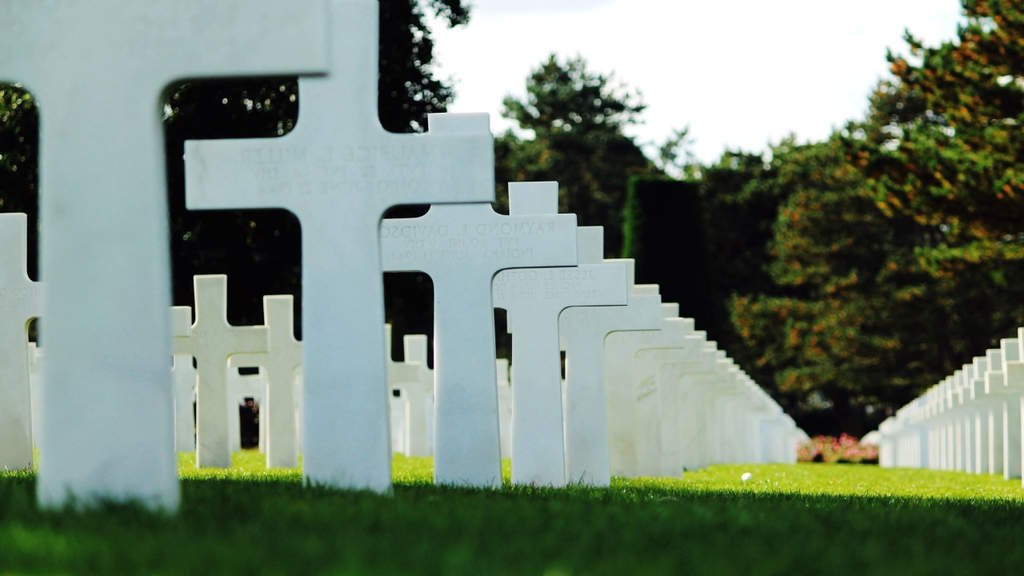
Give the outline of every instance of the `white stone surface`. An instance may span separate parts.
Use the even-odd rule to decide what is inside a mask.
[[[0,387],[0,470],[30,470],[33,465],[33,412],[29,373],[28,326],[32,318],[40,316],[42,307],[42,286],[27,276],[27,219],[24,213],[0,213],[0,293],[4,299],[0,303]]]
[[[379,237],[380,217],[393,205],[493,201],[493,145],[486,115],[430,115],[428,134],[390,134],[382,130],[377,119],[378,5],[374,0],[331,0],[328,24],[332,40],[330,77],[299,80],[300,117],[294,130],[282,137],[258,140],[222,140],[186,143],[186,202],[189,209],[284,208],[296,214],[302,226],[304,383],[303,464],[305,478],[311,483],[337,487],[388,491],[392,482],[383,326],[384,319]]]
[[[268,468],[298,468],[298,433],[299,423],[296,418],[296,407],[298,397],[295,383],[302,364],[302,343],[295,338],[294,325],[294,298],[290,295],[273,295],[263,297],[264,319],[267,329],[268,342],[267,359],[261,366],[265,372],[268,386],[266,402],[261,408],[261,433],[266,430],[266,455]]]
[[[202,468],[226,468],[231,466],[231,452],[228,440],[228,423],[224,417],[228,409],[227,368],[231,355],[265,353],[267,349],[267,330],[265,326],[231,326],[227,320],[227,275],[196,275],[194,279],[195,319],[190,327],[174,326],[173,355],[191,355],[197,360],[197,447],[196,466]]]
[[[302,344],[294,336],[294,297],[290,295],[269,295],[263,297],[263,314],[267,337],[267,347],[264,353],[246,353],[240,362],[246,362],[245,366],[258,366],[267,389],[260,392],[260,435],[266,440],[260,444],[260,450],[266,454],[267,468],[298,468],[299,432],[299,423],[296,416],[298,399],[296,382],[302,363]],[[233,363],[237,367],[243,364]]]
[[[197,389],[197,372],[194,365],[194,360],[191,354],[172,355],[172,381],[174,397],[175,447],[176,452],[192,452],[196,449],[195,436],[195,401]],[[191,307],[172,307],[171,312],[172,335],[179,333],[186,334],[191,329]]]
[[[496,360],[497,383],[500,429],[501,454],[503,459],[511,459],[512,421],[512,414],[513,402],[510,382],[509,363],[508,359],[501,358]]]
[[[37,345],[37,342],[28,342],[29,356],[29,383],[31,391],[31,401],[32,435],[34,444],[37,448],[40,441],[40,420],[39,411],[41,403],[40,396],[40,390],[42,378],[41,375],[44,352],[42,348]]]
[[[1003,425],[1004,479],[1022,479],[1021,435],[1022,425],[1021,411],[1022,385],[1024,381],[1019,380],[1011,381],[1009,371],[1010,364],[1019,364],[1022,360],[1019,348],[1019,342],[1015,339],[1001,339],[1000,344],[1000,366],[1003,396]],[[1014,375],[1020,374],[1020,369],[1014,366]],[[993,361],[990,354],[989,361]]]
[[[382,268],[389,272],[425,272],[433,281],[436,412],[436,432],[435,479],[436,483],[500,488],[501,484],[500,447],[496,389],[488,383],[495,381],[494,317],[491,285],[495,274],[502,269],[576,265],[576,217],[570,214],[557,215],[558,184],[554,182],[509,183],[510,215],[497,214],[490,203],[436,205],[419,218],[383,220],[381,227]]]
[[[685,355],[686,337],[694,332],[693,319],[671,318],[662,319],[662,329],[656,332],[635,332],[637,346],[629,376],[633,396],[634,416],[632,436],[633,475],[679,477],[682,473],[682,464],[679,456],[681,439],[677,437],[675,426],[678,422],[681,399],[679,394],[680,382],[674,381],[658,380],[659,369],[665,364],[683,359]],[[669,452],[680,462],[670,467],[665,466]]]
[[[636,370],[639,351],[649,349],[681,348],[685,343],[683,339],[692,326],[692,321],[668,317],[676,309],[669,307],[662,307],[662,329],[639,332],[616,332],[608,335],[605,346],[605,378],[608,402],[607,407],[611,474],[615,476],[630,477],[641,475],[638,453],[642,427],[647,427],[647,438],[653,442],[655,438],[660,438],[659,422],[643,422],[642,413],[655,418],[659,412],[656,375],[657,363],[648,360],[647,367],[651,369],[644,378],[640,378]],[[658,294],[657,285],[641,285],[634,288],[634,293]],[[651,450],[655,459],[660,458],[660,439],[657,446],[645,446],[643,450]],[[670,330],[663,334],[665,328]]]
[[[69,501],[84,507],[102,500],[139,500],[149,506],[175,509],[179,500],[173,429],[172,392],[167,364],[170,281],[164,141],[159,109],[163,91],[171,81],[187,78],[323,73],[327,62],[324,0],[251,0],[140,2],[133,0],[0,0],[0,81],[24,83],[40,104],[40,188],[42,277],[47,281],[45,343],[48,353],[47,381],[42,388],[43,424],[37,491],[42,506],[59,507]]]
[[[420,380],[417,386],[409,388],[408,398],[410,403],[410,411],[408,438],[408,454],[413,457],[430,457],[434,456],[435,436],[434,425],[435,403],[434,385],[435,381],[434,371],[429,368],[428,357],[428,337],[423,334],[409,334],[403,336],[404,357],[406,362],[421,365]]]
[[[433,405],[433,378],[425,362],[397,362],[393,360],[391,350],[392,328],[389,323],[385,328],[387,371],[387,386],[389,393],[391,450],[409,456],[425,457],[430,455],[430,432],[427,420]],[[411,341],[406,349],[415,357],[421,357],[425,352],[417,347],[424,345],[425,335],[410,335],[422,337]],[[406,336],[402,336],[404,345]]]
[[[606,336],[615,331],[658,330],[662,324],[661,298],[657,295],[630,293],[628,306],[602,306],[571,307],[563,310],[559,318],[559,333],[562,346],[566,353],[565,363],[566,381],[565,414],[566,472],[569,482],[592,486],[610,487],[610,473],[607,414],[608,408],[604,369],[605,359],[604,349]],[[580,253],[580,264],[597,264],[602,261],[603,251],[592,245],[593,253]],[[632,260],[608,260],[604,262],[620,262],[626,266],[628,284],[632,287],[634,276],[634,264]]]
[[[558,333],[558,317],[565,308],[572,306],[627,305],[629,285],[624,264],[620,262],[603,262],[598,264],[584,264],[571,268],[540,268],[503,270],[496,275],[493,283],[494,305],[507,311],[509,331],[512,335],[512,390],[513,396],[512,483],[548,486],[565,486],[565,470],[560,348]],[[594,246],[604,246],[601,227],[580,227],[577,232],[581,255],[592,251]]]

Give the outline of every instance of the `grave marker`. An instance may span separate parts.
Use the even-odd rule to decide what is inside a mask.
[[[196,466],[202,468],[226,468],[231,466],[231,453],[228,438],[228,422],[224,419],[228,407],[227,368],[229,359],[232,355],[246,353],[262,353],[267,351],[267,328],[263,326],[233,326],[227,322],[227,275],[195,275],[194,280],[195,308],[195,322],[184,332],[174,333],[174,355],[189,354],[197,359],[197,447]]]
[[[298,468],[298,422],[296,417],[297,391],[296,381],[302,362],[302,344],[294,337],[294,298],[290,295],[269,295],[263,297],[264,323],[267,335],[267,352],[244,354],[245,360],[237,360],[236,366],[259,366],[267,388],[259,393],[263,399],[260,403],[260,434],[266,441],[261,443],[260,448],[266,455],[267,468]]]
[[[28,343],[28,326],[32,318],[40,316],[42,308],[42,285],[29,279],[27,271],[27,216],[22,213],[2,213],[0,217],[0,319],[2,323],[0,330],[0,470],[31,470],[33,466],[33,416],[32,392],[30,387]]]
[[[512,393],[510,385],[509,359],[499,358],[496,362],[500,432],[501,454],[503,459],[511,458],[511,435],[512,413]]]
[[[173,431],[172,392],[167,364],[170,281],[164,139],[160,118],[161,94],[170,82],[186,78],[323,73],[327,63],[324,0],[250,0],[142,2],[134,0],[0,0],[0,81],[23,82],[40,104],[40,152],[41,270],[47,281],[45,297],[48,366],[42,391],[43,423],[37,492],[44,507],[59,507],[69,501],[84,507],[99,501],[137,499],[150,506],[175,509],[179,499]]]
[[[558,332],[558,317],[566,307],[627,305],[629,285],[623,262],[604,262],[596,264],[583,264],[573,268],[539,268],[502,270],[494,278],[494,306],[507,310],[509,331],[512,335],[512,386],[513,404],[512,443],[512,483],[517,484],[542,485],[560,487],[566,484],[565,469],[560,350]],[[580,227],[577,231],[580,254],[592,254],[597,246],[603,246],[602,227]]]
[[[197,374],[194,365],[193,357],[189,354],[174,354],[172,358],[172,379],[174,391],[175,452],[190,452],[195,450],[195,419],[194,415]],[[191,324],[191,308],[186,306],[180,306],[171,308],[171,316],[172,334],[187,334]]]
[[[434,373],[428,366],[428,337],[423,334],[409,334],[403,336],[404,355],[406,363],[421,365],[420,380],[417,385],[409,388],[410,414],[408,447],[409,455],[415,457],[433,457],[435,444],[433,424],[434,416]]]
[[[585,485],[606,487],[610,485],[610,472],[608,434],[608,405],[604,370],[606,337],[613,332],[659,329],[662,322],[661,299],[658,295],[631,293],[627,306],[589,307],[571,307],[564,310],[559,317],[559,333],[562,345],[566,352],[566,391],[565,416],[566,470],[568,481]],[[599,264],[603,259],[602,249],[589,254],[580,253],[580,264]],[[632,260],[620,260],[626,267],[628,285],[632,288],[634,277],[634,264]]]
[[[297,216],[302,226],[303,364],[304,422],[302,431],[304,476],[312,483],[339,487],[388,491],[391,483],[391,450],[388,431],[382,274],[379,244],[379,226],[382,213],[393,205],[454,202],[486,202],[494,199],[493,144],[486,115],[430,114],[428,134],[393,134],[383,131],[377,118],[378,6],[376,0],[331,0],[332,67],[329,78],[299,80],[300,118],[294,130],[281,138],[186,142],[186,202],[189,209],[285,208]]]
[[[439,483],[500,488],[501,474],[498,405],[495,386],[495,351],[492,279],[502,269],[576,265],[576,215],[557,214],[558,186],[555,182],[509,183],[509,215],[497,214],[490,203],[436,205],[420,218],[384,220],[381,227],[382,268],[389,272],[425,272],[433,281],[436,415],[435,481]]]
[[[404,362],[393,361],[391,349],[392,335],[392,325],[386,324],[385,329],[387,371],[387,387],[390,392],[389,397],[391,427],[390,430],[392,450],[408,456],[428,456],[430,449],[428,444],[429,432],[427,423],[429,396],[433,383],[425,362],[415,362],[408,359]],[[411,335],[404,335],[403,346],[413,355],[422,355],[426,351],[415,349],[420,345],[425,345],[425,335],[412,335],[423,337],[411,340],[406,347],[406,339]]]

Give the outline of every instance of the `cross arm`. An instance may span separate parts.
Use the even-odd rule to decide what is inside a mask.
[[[241,327],[231,327],[235,348],[234,354],[247,353],[262,353],[267,351],[267,331],[265,326],[241,326]]]

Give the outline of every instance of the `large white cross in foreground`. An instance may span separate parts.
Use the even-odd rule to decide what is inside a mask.
[[[378,4],[373,0],[331,0],[332,66],[330,78],[299,80],[300,116],[296,128],[281,139],[187,142],[186,146],[186,202],[189,209],[285,208],[293,212],[301,221],[304,368],[303,465],[305,477],[313,483],[353,489],[390,490],[391,477],[384,337],[383,287],[378,233],[382,213],[393,205],[456,202],[488,202],[494,199],[493,144],[486,115],[430,115],[428,135],[401,135],[384,132],[377,119]]]
[[[185,78],[323,73],[327,63],[324,0],[180,0],[153,2],[134,0],[0,0],[0,81],[23,82],[40,105],[40,177],[42,277],[48,282],[45,292],[47,365],[42,393],[42,422],[37,492],[43,506],[60,506],[69,500],[82,507],[100,500],[138,499],[151,506],[175,509],[179,496],[173,444],[172,401],[168,366],[170,278],[161,95],[168,83]]]

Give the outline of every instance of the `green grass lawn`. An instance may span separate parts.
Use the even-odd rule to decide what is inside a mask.
[[[113,506],[87,513],[41,512],[35,507],[33,474],[0,474],[0,573],[179,573],[510,574],[986,574],[1015,572],[1024,562],[1024,493],[1019,482],[963,474],[843,465],[796,465],[718,466],[677,479],[616,480],[611,489],[512,489],[477,491],[431,486],[431,460],[397,458],[395,462],[395,488],[392,496],[303,488],[298,471],[264,471],[259,453],[236,454],[232,470],[197,471],[190,457],[182,457],[182,509],[178,516],[151,514],[130,506]],[[739,480],[744,471],[754,475],[747,483]]]

